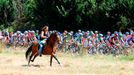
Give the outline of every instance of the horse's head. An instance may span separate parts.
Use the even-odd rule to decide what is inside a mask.
[[[53,32],[55,33],[52,33],[47,41],[47,43],[52,43],[50,44],[54,46],[56,43],[61,44],[60,34],[59,36],[58,32]]]
[[[59,33],[57,32],[53,33],[55,34],[55,38],[57,43],[60,44],[61,44],[61,38]]]

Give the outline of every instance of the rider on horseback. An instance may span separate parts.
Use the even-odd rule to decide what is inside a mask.
[[[44,26],[41,30],[39,34],[38,40],[40,45],[39,50],[39,54],[41,57],[43,45],[45,44],[48,37],[48,31],[49,27],[48,26]]]

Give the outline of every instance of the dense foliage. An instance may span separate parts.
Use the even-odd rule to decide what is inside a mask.
[[[134,0],[0,0],[0,27],[1,29],[5,28],[6,29],[7,28],[12,31],[30,29],[40,29],[44,24],[48,24],[50,27],[50,29],[56,29],[62,31],[65,29],[70,30],[79,30],[77,29],[86,30],[97,30],[105,32],[106,31],[112,31],[122,29],[126,29],[132,27],[133,29],[134,25]]]

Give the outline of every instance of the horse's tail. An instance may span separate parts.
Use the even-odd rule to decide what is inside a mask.
[[[25,54],[26,58],[27,59],[28,59],[28,55],[31,53],[32,49],[32,45],[33,46],[32,44],[28,49]]]

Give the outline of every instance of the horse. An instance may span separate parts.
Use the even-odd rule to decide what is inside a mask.
[[[60,66],[60,63],[56,56],[55,55],[58,43],[59,45],[60,43],[60,38],[57,32],[53,33],[51,33],[49,37],[46,41],[46,44],[43,46],[42,51],[42,55],[50,55],[50,66],[52,66],[52,59],[55,58],[55,59],[58,63]],[[38,52],[39,47],[39,43],[38,42],[34,42],[28,49],[25,54],[25,56],[28,61],[28,65],[30,65],[30,62],[34,62],[35,58],[39,55],[39,50]]]

